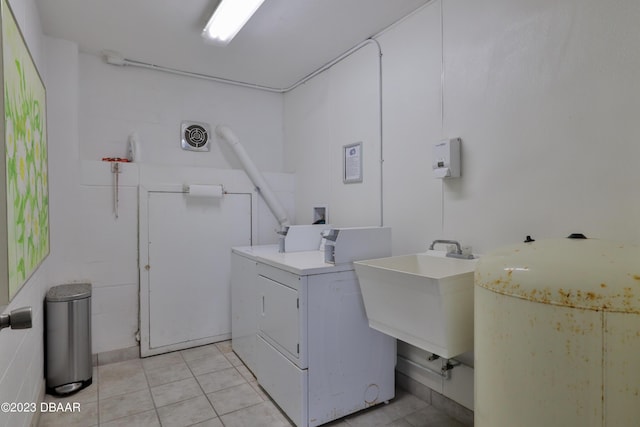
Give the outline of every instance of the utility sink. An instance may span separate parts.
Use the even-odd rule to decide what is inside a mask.
[[[424,253],[353,262],[358,278],[370,327],[408,343],[445,358],[452,358],[473,349],[473,304],[475,259],[458,259],[446,257],[442,251],[429,251]]]

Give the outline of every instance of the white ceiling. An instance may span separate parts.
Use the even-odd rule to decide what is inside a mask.
[[[99,54],[104,50],[114,50],[127,59],[274,88],[288,87],[357,44],[372,36],[430,0],[267,0],[228,46],[222,47],[205,43],[200,32],[220,0],[36,0],[45,35],[77,42],[81,51]]]

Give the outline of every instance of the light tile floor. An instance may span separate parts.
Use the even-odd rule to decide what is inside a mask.
[[[80,412],[45,412],[41,414],[39,426],[90,427],[94,426],[115,427],[151,426],[178,427],[194,426],[211,427],[286,427],[293,426],[258,385],[254,377],[232,350],[230,341],[219,343],[142,359],[137,359],[100,366],[94,369],[92,386],[64,399],[46,395],[45,402],[68,403],[80,403]],[[325,425],[332,427],[370,427],[377,426],[400,427],[463,427],[461,423],[402,389],[397,389],[395,398],[388,404],[382,404]]]

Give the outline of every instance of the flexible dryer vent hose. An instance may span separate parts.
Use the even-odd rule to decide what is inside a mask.
[[[232,149],[242,165],[245,171],[258,191],[261,195],[282,229],[290,225],[290,222],[286,212],[277,198],[252,160],[249,156],[233,131],[227,126],[223,125],[219,125],[214,129],[218,137],[226,142]]]

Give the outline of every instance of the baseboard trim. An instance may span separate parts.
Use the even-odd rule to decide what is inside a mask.
[[[93,366],[99,366],[119,362],[140,358],[140,350],[139,346],[133,346],[128,348],[118,349],[114,350],[95,354],[93,354]]]
[[[401,388],[409,392],[421,400],[432,405],[458,421],[468,427],[473,427],[474,423],[474,412],[425,385],[402,373],[396,370],[396,385]]]

